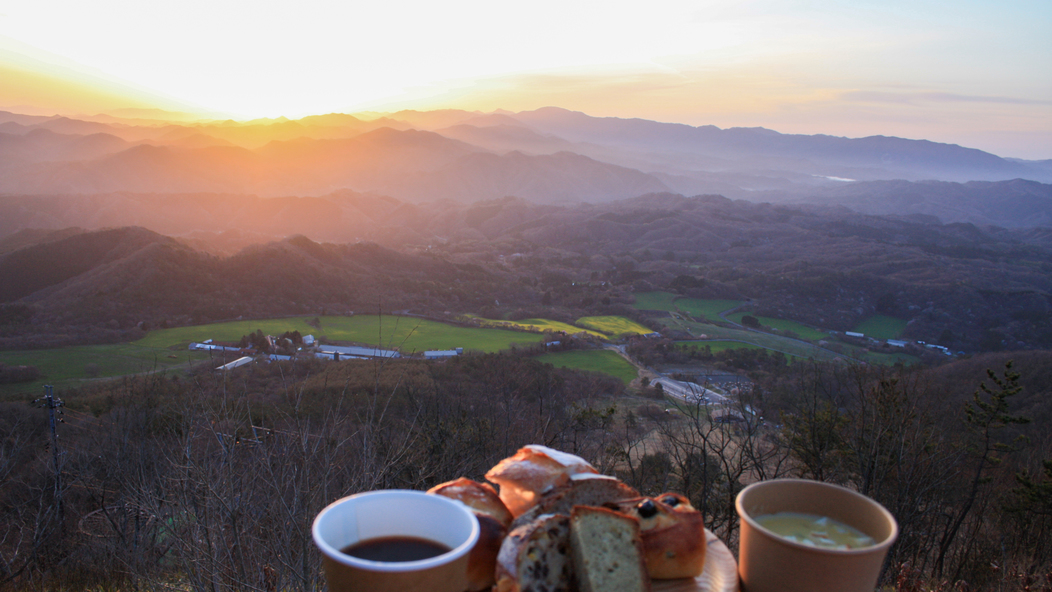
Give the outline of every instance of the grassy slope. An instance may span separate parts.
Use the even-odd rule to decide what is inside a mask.
[[[713,354],[724,351],[738,349],[770,349],[751,343],[746,343],[734,341],[722,341],[708,340],[706,341],[682,341],[676,342],[676,346],[682,348],[697,347],[701,349],[708,346]],[[801,357],[794,354],[789,354],[790,357]]]
[[[672,311],[676,311],[676,307],[673,301],[678,295],[666,292],[641,292],[639,293],[634,293],[635,301],[633,307],[639,310]]]
[[[31,382],[0,385],[0,394],[6,397],[23,393],[39,395],[44,384],[60,386],[74,386],[82,381],[91,379],[86,370],[89,363],[98,366],[98,377],[110,377],[159,370],[166,370],[183,366],[189,362],[207,359],[208,353],[140,346],[136,344],[117,344],[112,345],[82,346],[43,350],[11,351],[0,352],[0,363],[7,365],[31,365],[37,367],[44,375],[42,379]]]
[[[801,337],[802,339],[815,340],[827,339],[829,337],[827,333],[818,330],[812,327],[794,321],[756,316],[761,325],[780,330],[792,331]],[[741,318],[750,313],[738,312],[727,316],[736,323],[741,323]]]
[[[897,339],[906,328],[907,321],[889,316],[881,315],[876,315],[866,319],[857,325],[853,330],[878,340]]]
[[[615,352],[607,350],[589,350],[549,353],[540,355],[536,359],[555,366],[587,371],[600,372],[620,379],[627,384],[637,377],[637,369]]]
[[[717,300],[686,298],[682,298],[675,302],[676,306],[681,310],[695,318],[703,318],[713,321],[718,321],[720,313],[740,305],[743,301],[731,300]]]
[[[633,307],[639,310],[654,310],[674,312],[681,311],[696,318],[703,317],[713,321],[719,319],[719,313],[733,308],[741,304],[741,301],[731,300],[701,299],[682,297],[669,292],[643,292],[634,294],[636,301]]]
[[[696,336],[704,335],[713,340],[732,340],[782,352],[788,355],[827,361],[839,357],[845,357],[809,344],[780,336],[759,332],[724,327],[702,323],[667,319],[663,321],[671,327],[687,331]],[[890,365],[899,362],[909,364],[919,362],[916,357],[905,354],[888,354],[864,352],[859,348],[839,344],[849,352],[848,357],[860,358],[866,362]]]

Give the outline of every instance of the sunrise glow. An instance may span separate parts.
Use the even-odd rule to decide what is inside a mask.
[[[525,4],[466,1],[439,4],[412,2],[354,4],[313,1],[292,7],[278,3],[184,2],[176,10],[164,5],[109,0],[101,3],[19,3],[6,7],[0,17],[0,64],[21,60],[20,73],[8,68],[0,95],[0,109],[28,105],[69,113],[146,105],[244,119],[342,112],[445,108],[523,110],[556,104],[598,115],[647,118],[700,125],[763,126],[787,132],[850,135],[890,134],[974,145],[1009,155],[1052,157],[1052,78],[1041,73],[1052,70],[1052,37],[1046,34],[1052,11],[1048,2],[990,3],[907,3],[664,1],[647,5],[544,1]],[[59,90],[73,71],[104,75],[137,90],[122,101],[117,87],[95,88],[82,79],[74,93]],[[31,72],[31,63],[63,62],[64,74]]]

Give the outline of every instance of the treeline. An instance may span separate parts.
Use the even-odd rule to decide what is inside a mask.
[[[757,347],[747,347],[731,348],[714,352],[710,345],[702,343],[676,342],[670,339],[643,339],[635,340],[627,346],[626,351],[636,359],[647,366],[698,363],[720,371],[737,372],[755,377],[784,374],[787,370],[789,359],[784,353]]]
[[[187,378],[158,375],[125,379],[62,394],[67,406],[54,449],[45,409],[9,402],[0,413],[0,589],[28,590],[152,588],[163,582],[194,590],[316,590],[322,585],[317,553],[310,539],[310,523],[322,506],[344,495],[377,488],[424,489],[460,475],[480,480],[488,468],[526,443],[541,443],[578,454],[648,494],[678,489],[705,513],[707,526],[736,550],[738,529],[733,500],[742,487],[756,480],[795,475],[843,484],[878,499],[898,517],[902,532],[889,557],[883,583],[902,592],[952,586],[974,590],[1039,590],[1039,578],[1052,577],[1052,472],[1052,438],[1043,427],[1024,423],[1017,402],[1035,397],[1025,373],[1046,377],[1052,355],[1035,353],[1010,369],[1001,365],[963,392],[931,370],[797,362],[761,377],[731,408],[630,398],[618,380],[553,368],[518,353],[461,356],[438,364],[409,360],[321,363],[312,360],[251,366],[221,375],[206,369]]]
[[[159,375],[131,378],[65,394],[65,423],[58,425],[58,451],[52,447],[46,411],[26,404],[5,403],[0,416],[0,590],[41,590],[149,587],[163,580],[195,590],[317,590],[322,586],[319,558],[309,535],[312,518],[331,501],[359,491],[386,488],[424,489],[462,474],[479,480],[492,465],[526,443],[539,442],[597,457],[591,426],[578,417],[591,399],[621,392],[621,381],[556,369],[521,356],[499,354],[452,359],[439,365],[410,360],[324,364],[312,361],[254,366],[224,375],[205,370],[187,379]]]

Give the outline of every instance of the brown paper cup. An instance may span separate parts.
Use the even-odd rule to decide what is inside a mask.
[[[843,487],[808,480],[785,479],[760,482],[747,487],[737,496],[736,505],[740,519],[739,573],[743,592],[873,592],[888,550],[898,536],[898,526],[893,516],[881,505],[867,497]],[[858,549],[840,550],[816,548],[793,542],[772,533],[755,522],[754,517],[780,512],[794,512],[828,517],[858,529],[877,541],[875,545]]]
[[[468,587],[466,574],[468,554],[478,540],[479,526],[474,513],[459,501],[409,490],[388,490],[363,493],[338,500],[327,507],[316,517],[312,530],[313,539],[322,553],[325,576],[330,592],[462,592]],[[376,538],[398,536],[417,537],[444,544],[450,551],[432,558],[418,561],[394,562],[369,561],[344,554],[339,550],[358,542]]]

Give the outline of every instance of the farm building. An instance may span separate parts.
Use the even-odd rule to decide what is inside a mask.
[[[216,368],[217,371],[226,371],[230,370],[249,364],[253,362],[253,358],[249,356],[244,356],[229,363]]]
[[[335,360],[356,359],[389,358],[400,358],[401,354],[397,351],[369,347],[349,346],[319,345],[316,356],[320,358],[326,358]]]
[[[463,353],[463,348],[457,348],[453,350],[435,350],[425,351],[424,354],[425,359],[438,359],[458,356]]]
[[[240,351],[242,348],[236,347],[216,345],[211,343],[211,339],[201,343],[193,342],[189,343],[189,350],[202,351],[200,350],[209,351]]]

